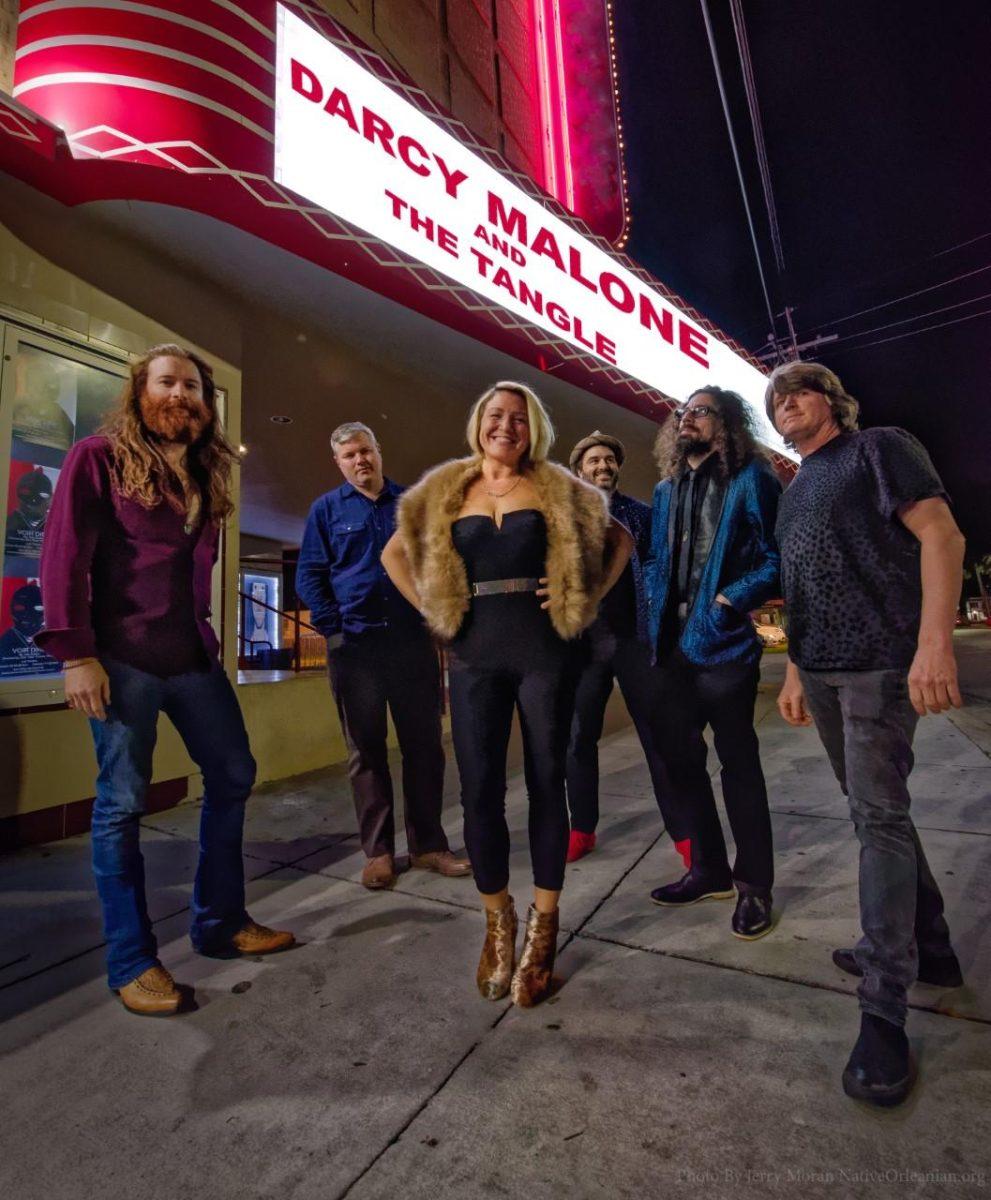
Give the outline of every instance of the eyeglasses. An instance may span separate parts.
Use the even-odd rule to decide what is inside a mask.
[[[676,423],[680,423],[686,416],[690,415],[694,418],[703,418],[712,415],[719,415],[719,410],[712,406],[704,405],[690,407],[686,407],[675,411],[673,415]]]

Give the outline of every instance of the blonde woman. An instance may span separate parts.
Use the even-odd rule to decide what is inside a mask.
[[[466,845],[487,917],[487,932],[477,976],[480,993],[496,1001],[511,991],[515,1004],[530,1008],[549,991],[556,948],[558,908],[569,835],[564,766],[574,702],[575,665],[572,642],[593,619],[600,600],[622,573],[632,550],[632,538],[608,513],[602,493],[546,459],[555,436],[548,414],[532,390],[521,383],[501,382],[488,389],[471,408],[466,431],[471,456],[436,466],[402,497],[396,533],[386,547],[381,561],[398,589],[421,610],[434,633],[448,643],[453,737],[462,786]],[[518,918],[508,889],[510,841],[505,814],[506,756],[514,710],[519,711],[529,803],[529,834],[535,889],[518,966],[514,957]]]

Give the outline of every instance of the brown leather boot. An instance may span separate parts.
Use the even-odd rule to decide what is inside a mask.
[[[242,955],[263,955],[286,949],[295,944],[295,937],[291,932],[274,930],[249,920],[243,928],[233,935],[232,942],[233,949]]]
[[[396,877],[394,860],[392,854],[384,854],[368,859],[362,871],[361,880],[362,885],[371,890],[379,890],[392,888],[396,882]]]
[[[169,972],[159,964],[149,968],[136,978],[117,990],[120,999],[126,1009],[139,1015],[158,1016],[170,1016],[179,1011],[183,1002],[183,996]]]
[[[541,913],[532,906],[528,909],[523,950],[511,984],[512,1001],[519,1007],[532,1007],[545,998],[550,989],[555,958],[559,919],[559,910],[555,909],[553,913]]]
[[[497,1001],[505,997],[509,991],[515,964],[515,947],[518,924],[513,898],[509,896],[502,910],[486,910],[487,930],[476,978],[478,989],[484,999]]]
[[[445,877],[466,877],[472,874],[471,864],[467,857],[457,857],[449,850],[428,852],[420,855],[411,854],[409,860],[411,867],[433,871]]]

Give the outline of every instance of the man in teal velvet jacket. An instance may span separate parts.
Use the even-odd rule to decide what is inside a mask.
[[[684,907],[704,899],[738,898],[731,925],[734,935],[752,941],[772,928],[773,847],[766,789],[753,722],[761,649],[748,613],[779,593],[779,556],[773,533],[781,488],[756,442],[747,407],[738,394],[712,385],[695,392],[658,435],[656,453],[662,476],[653,497],[651,555],[645,567],[649,634],[655,672],[654,735],[670,777],[671,801],[691,834],[690,871],[679,881],[653,890],[650,898],[663,907]],[[724,800],[736,846],[735,862],[731,869],[709,777],[704,729],[711,726],[721,770]]]

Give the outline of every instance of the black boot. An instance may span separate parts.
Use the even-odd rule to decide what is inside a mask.
[[[963,986],[964,982],[959,962],[953,951],[946,955],[926,957],[920,956],[917,980],[921,983],[942,988],[951,989]],[[832,954],[833,963],[846,973],[858,977],[862,976],[862,971],[857,963],[853,949],[836,949]]]
[[[754,893],[740,893],[731,923],[732,932],[735,936],[744,940],[757,940],[770,932],[773,926],[772,913],[772,899],[769,893],[765,896]]]
[[[735,895],[732,879],[716,879],[694,868],[677,882],[654,889],[650,894],[651,900],[656,904],[667,907],[686,907],[706,899],[729,899]]]
[[[862,1013],[860,1034],[843,1073],[842,1080],[845,1093],[852,1098],[878,1106],[889,1107],[900,1104],[908,1095],[915,1081],[915,1068],[905,1030],[871,1013]]]

